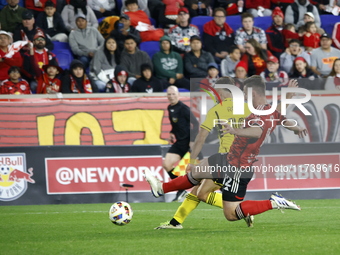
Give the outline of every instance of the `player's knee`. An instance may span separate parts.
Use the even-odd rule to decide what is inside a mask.
[[[237,218],[236,215],[235,211],[228,210],[224,210],[224,214],[225,218],[229,221],[235,221],[239,219]]]

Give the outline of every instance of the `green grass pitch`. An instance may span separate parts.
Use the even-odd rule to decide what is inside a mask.
[[[221,209],[201,203],[183,224],[184,230],[153,230],[159,223],[171,219],[180,203],[131,203],[134,214],[132,222],[122,227],[114,225],[108,220],[108,211],[111,204],[46,205],[42,206],[0,206],[1,223],[0,232],[0,253],[5,255],[16,254],[116,254],[158,254],[162,255],[171,254],[250,254],[325,254],[329,255],[340,254],[340,200],[301,200],[296,202],[302,207],[301,211],[286,210],[284,214],[277,210],[273,210],[256,216],[254,228],[247,228],[244,221],[230,222],[225,220]]]

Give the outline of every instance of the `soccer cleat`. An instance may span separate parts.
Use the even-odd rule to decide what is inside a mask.
[[[153,229],[183,229],[183,226],[180,224],[175,226],[175,225],[170,224],[170,223],[169,221],[162,223],[161,222],[160,226],[159,226]]]
[[[301,208],[293,202],[285,198],[281,195],[280,196],[277,192],[272,194],[269,200],[272,202],[273,206],[274,209],[278,209],[282,211],[280,212],[283,212],[283,209],[290,209],[297,210],[301,210]]]
[[[182,202],[188,193],[188,192],[184,190],[180,190],[178,191],[177,192],[175,198],[171,201],[173,202]]]
[[[164,193],[162,187],[162,183],[155,177],[154,177],[149,169],[145,169],[144,172],[144,176],[146,180],[149,184],[150,185],[153,196],[157,198],[163,195]]]
[[[249,215],[244,218],[244,219],[248,227],[253,227],[254,220],[254,216],[253,215]]]

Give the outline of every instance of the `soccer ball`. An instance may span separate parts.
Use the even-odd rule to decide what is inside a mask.
[[[133,212],[130,205],[126,202],[120,201],[121,202],[117,202],[112,205],[109,211],[109,217],[112,223],[117,224],[115,225],[123,226],[127,224],[131,221],[133,214]]]

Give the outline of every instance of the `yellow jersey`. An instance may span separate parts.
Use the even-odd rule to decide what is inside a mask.
[[[251,114],[247,103],[244,103],[244,114],[240,115],[233,115],[233,102],[232,98],[227,98],[221,103],[217,104],[208,111],[205,121],[201,125],[200,127],[210,132],[214,128],[214,124],[217,127],[219,135],[220,145],[219,149],[219,153],[227,153],[234,139],[234,135],[228,134],[221,136],[219,131],[220,125],[216,125],[217,119],[226,121],[227,119],[229,125],[231,125],[235,128],[239,128],[243,126],[243,121],[244,123],[245,118]]]

